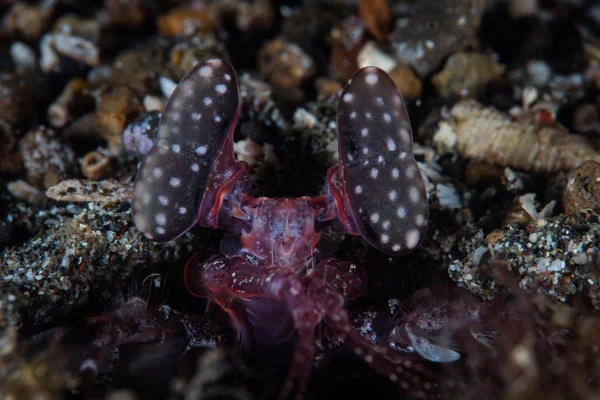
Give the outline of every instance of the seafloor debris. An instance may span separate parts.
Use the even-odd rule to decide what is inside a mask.
[[[535,221],[544,218],[551,217],[555,207],[556,201],[553,200],[547,204],[538,212],[538,205],[536,201],[536,195],[533,193],[528,193],[526,194],[515,198],[503,221],[504,225],[514,224],[514,225],[523,227],[532,221]]]
[[[390,9],[387,0],[360,0],[358,3],[360,16],[364,22],[367,29],[374,37],[380,41],[385,40],[390,31],[392,25],[392,21]]]
[[[128,152],[142,158],[150,149],[153,145],[156,138],[158,125],[161,113],[156,111],[153,111],[142,115],[127,126],[123,132],[123,144]]]
[[[86,154],[81,161],[81,171],[86,178],[93,180],[100,180],[109,178],[114,171],[114,160],[109,156],[99,151],[93,151]]]
[[[257,59],[258,68],[261,74],[266,81],[272,83],[277,93],[281,97],[290,102],[296,102],[302,99],[303,93],[299,88],[305,81],[313,76],[315,72],[314,60],[299,46],[294,43],[287,42],[281,39],[276,39],[265,44],[258,54]]]
[[[143,111],[143,107],[140,100],[133,90],[128,87],[124,86],[108,90],[101,95],[96,113],[96,126],[102,137],[109,142],[109,144],[115,148],[122,147],[122,138],[123,132],[127,125],[137,118]]]
[[[95,105],[95,101],[90,92],[86,82],[80,78],[75,78],[66,85],[63,91],[55,101],[48,109],[48,120],[51,125],[56,128],[62,128],[70,121],[88,112],[92,111]]]
[[[11,125],[18,124],[28,117],[34,106],[34,89],[26,77],[18,74],[0,74],[0,119]]]
[[[566,214],[571,214],[582,208],[589,208],[600,213],[600,163],[591,160],[583,163],[580,167],[576,169],[570,177],[563,193],[563,199],[562,199],[564,210]]]
[[[146,264],[175,261],[192,250],[187,248],[192,240],[192,236],[180,238],[176,243],[155,244],[144,239],[132,224],[129,202],[115,202],[128,191],[117,183],[94,183],[75,181],[72,186],[65,182],[59,187],[51,188],[49,196],[71,201],[76,200],[89,202],[81,205],[78,212],[73,215],[58,212],[47,216],[43,233],[28,240],[18,247],[4,250],[3,262],[0,266],[0,308],[12,307],[17,309],[25,319],[38,323],[48,322],[71,309],[87,301],[92,285],[103,280],[109,282],[131,274],[136,267]],[[110,202],[102,198],[112,196]],[[98,199],[104,203],[93,203]],[[1,324],[9,322],[2,319]]]
[[[411,67],[396,67],[388,73],[401,92],[405,101],[411,102],[417,100],[421,95],[423,89],[423,85],[420,79]]]
[[[433,3],[429,2],[415,2],[414,11],[410,16],[398,18],[395,23],[395,27],[389,38],[397,58],[403,63],[413,66],[420,76],[424,77],[433,71],[446,56],[454,52],[461,51],[476,44],[476,31],[480,23],[485,5],[483,0],[460,0],[456,1],[444,0]]]
[[[494,80],[499,79],[504,72],[505,68],[501,65],[497,63],[490,57],[484,54],[476,53],[456,53],[449,57],[445,64],[444,69],[434,76],[433,75],[432,81],[438,92],[442,97],[457,96],[471,96],[475,95],[483,89],[486,84]]]
[[[403,94],[414,130],[415,158],[425,181],[431,211],[428,231],[419,250],[400,260],[378,254],[356,238],[324,230],[318,254],[355,261],[370,272],[366,294],[349,306],[358,313],[420,290],[459,284],[484,299],[495,297],[501,303],[515,299],[521,323],[501,324],[500,334],[515,339],[496,349],[469,351],[467,363],[439,369],[464,387],[464,398],[482,398],[492,393],[499,399],[565,398],[590,399],[600,394],[596,309],[600,309],[598,239],[600,136],[600,7],[590,1],[487,1],[480,0],[390,1],[150,0],[0,0],[0,382],[14,372],[31,384],[24,393],[56,399],[74,396],[61,366],[66,354],[22,346],[35,330],[61,331],[76,315],[85,318],[102,313],[106,298],[130,294],[129,281],[164,268],[171,275],[161,282],[165,306],[203,312],[206,304],[184,297],[178,270],[195,249],[205,258],[217,253],[221,233],[203,228],[161,246],[145,242],[130,224],[131,186],[138,164],[154,142],[159,116],[178,81],[199,62],[216,57],[230,61],[238,74],[241,104],[234,136],[236,158],[250,162],[250,185],[253,195],[275,197],[323,194],[326,167],[337,163],[337,105],[342,87],[357,68],[373,64],[390,74]],[[233,376],[249,367],[235,363],[216,383],[205,377],[219,373],[221,362],[207,362],[194,372],[193,360],[188,371],[160,388],[174,399],[225,393],[245,399]],[[369,376],[363,393],[355,383],[361,374],[342,354],[343,383],[312,379],[309,398],[367,398],[375,390],[387,399],[398,395]],[[128,381],[97,395],[144,399]],[[505,278],[489,271],[489,265],[500,266]],[[47,371],[48,361],[55,361],[56,371]],[[260,379],[251,376],[250,392]],[[459,335],[460,348],[470,334]],[[51,388],[52,382],[60,383],[60,393]],[[488,262],[501,256],[505,264]],[[145,377],[154,383],[155,372]]]
[[[525,290],[546,294],[559,301],[565,301],[571,296],[584,290],[597,308],[600,308],[600,285],[598,273],[594,265],[597,261],[597,252],[600,241],[600,221],[598,215],[591,210],[581,210],[568,216],[561,215],[551,218],[541,218],[532,222],[524,228],[508,225],[485,236],[479,229],[459,240],[458,248],[467,255],[452,261],[449,268],[450,277],[464,287],[483,298],[490,299],[496,295],[498,286],[495,282],[484,275],[480,269],[489,257],[506,259],[505,265],[519,276],[519,286]]]
[[[450,111],[451,119],[440,123],[434,142],[440,151],[455,151],[464,158],[485,162],[494,165],[511,167],[536,172],[554,172],[576,168],[585,160],[600,160],[600,155],[591,142],[584,137],[570,134],[558,125],[545,125],[537,124],[533,121],[517,121],[505,114],[491,107],[486,107],[474,100],[464,100],[457,103]]]
[[[350,16],[337,25],[333,28],[330,36],[331,46],[330,67],[334,76],[347,80],[359,67],[358,62],[358,55],[365,41],[365,28],[361,19],[356,16]]]
[[[64,179],[75,176],[77,170],[74,151],[65,144],[61,142],[54,130],[42,127],[29,131],[20,142],[20,150],[27,177],[27,181],[32,184],[39,187],[49,187]]]

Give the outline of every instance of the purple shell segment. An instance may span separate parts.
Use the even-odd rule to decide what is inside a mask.
[[[213,172],[213,165],[237,119],[239,104],[239,97],[236,77],[232,66],[220,59],[212,59],[197,64],[180,82],[174,91],[161,117],[158,128],[158,139],[141,164],[136,177],[134,192],[133,212],[135,225],[147,238],[161,242],[172,240],[189,230],[196,222],[208,182]]]
[[[341,95],[338,110],[339,166],[342,186],[361,235],[373,246],[383,252],[393,255],[408,253],[418,246],[426,231],[428,219],[428,205],[425,185],[412,152],[413,139],[409,118],[400,92],[390,77],[383,71],[375,67],[365,67],[356,72],[347,83]]]

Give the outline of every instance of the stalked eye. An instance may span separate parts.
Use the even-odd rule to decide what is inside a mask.
[[[141,164],[135,180],[133,211],[135,226],[147,237],[156,241],[166,241],[174,239],[189,230],[196,222],[213,168],[214,161],[218,155],[237,119],[239,104],[239,99],[236,76],[230,64],[218,59],[211,59],[199,64],[183,78],[174,91],[161,117],[158,128],[158,139]]]
[[[365,67],[356,72],[348,82],[341,95],[338,110],[339,166],[332,172],[333,178],[339,180],[338,203],[343,202],[349,209],[338,210],[342,217],[350,231],[355,228],[372,245],[381,251],[394,255],[407,253],[418,246],[427,228],[428,214],[427,196],[424,183],[412,152],[412,132],[408,115],[401,94],[390,77],[377,67]]]

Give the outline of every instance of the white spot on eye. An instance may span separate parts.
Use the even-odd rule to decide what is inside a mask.
[[[198,71],[200,75],[206,78],[211,76],[213,72],[212,68],[210,66],[206,65],[204,66],[202,66]]]
[[[385,113],[384,112],[383,117],[386,123],[390,123],[391,121],[391,115],[389,113]]]
[[[389,199],[392,201],[396,200],[397,198],[397,194],[396,190],[391,190],[388,194]]]
[[[144,192],[142,196],[142,202],[146,205],[148,205],[150,203],[151,197],[150,193],[146,192]]]
[[[367,355],[365,358],[365,361],[368,363],[372,363],[373,361],[373,357],[371,355]]]
[[[175,153],[179,153],[181,149],[180,145],[178,144],[172,144],[171,146],[171,150]]]
[[[356,347],[355,352],[357,355],[361,355],[362,354],[362,350],[361,348],[357,348]]]
[[[181,182],[181,180],[179,178],[171,177],[169,183],[172,187],[176,187],[180,186]]]
[[[400,153],[398,158],[402,160],[404,160],[408,155],[408,153],[406,152],[402,152]]]
[[[405,143],[410,143],[411,139],[409,131],[405,128],[401,128],[399,131],[399,133],[402,139]]]
[[[417,214],[415,217],[415,223],[420,226],[424,225],[426,224],[426,220],[424,216],[421,214]]]
[[[167,206],[169,201],[167,196],[161,195],[159,195],[158,198],[160,204],[164,206]]]
[[[396,179],[397,178],[399,177],[399,169],[397,168],[393,168],[392,171],[392,177]]]
[[[379,172],[377,168],[372,168],[370,172],[370,176],[374,179],[378,177],[378,174]]]
[[[357,115],[358,114],[354,111],[350,113],[350,117],[351,119],[355,119]]]
[[[345,93],[343,97],[343,101],[348,103],[352,101],[354,96],[353,95],[352,93]]]
[[[409,190],[409,196],[411,200],[411,201],[415,203],[419,201],[420,197],[419,190],[415,187],[411,187]]]
[[[227,86],[221,83],[215,86],[215,89],[218,93],[223,94],[227,92]]]
[[[212,103],[212,99],[210,97],[206,97],[203,100],[203,102],[206,106],[210,106]]]
[[[390,236],[384,233],[380,235],[380,242],[381,244],[385,244],[389,243],[390,239]]]
[[[395,151],[396,149],[396,145],[395,141],[391,138],[387,138],[386,142],[388,150],[391,151]]]
[[[172,126],[171,128],[171,132],[174,134],[179,134],[180,132],[180,127],[178,126]]]
[[[179,113],[172,113],[171,115],[171,119],[176,122],[181,120],[181,114]]]
[[[370,221],[374,224],[378,223],[380,217],[378,213],[374,213],[370,215]]]
[[[179,214],[184,215],[187,213],[187,209],[183,207],[179,207],[178,210]]]
[[[366,119],[370,120],[372,117],[372,113],[368,111],[364,113],[366,114],[365,115]]]
[[[420,238],[420,234],[418,230],[412,230],[407,233],[406,239],[406,243],[407,247],[412,249],[418,245]]]
[[[390,225],[390,221],[388,220],[386,220],[382,222],[382,227],[387,230],[388,228],[389,230]]]
[[[195,163],[194,162],[191,166],[192,171],[197,172],[201,169],[200,168],[199,164]]]
[[[407,214],[407,212],[405,207],[402,206],[397,208],[396,213],[399,218],[405,218]]]
[[[381,106],[385,105],[384,104],[383,98],[381,96],[377,96],[376,99],[377,104]]]
[[[361,194],[363,191],[363,189],[361,185],[356,185],[355,188],[355,193],[357,194]]]
[[[393,374],[391,374],[390,373],[389,378],[392,382],[396,382],[398,378],[397,375]]]
[[[399,244],[395,244],[392,246],[392,250],[396,252],[400,250],[401,249],[401,245]]]
[[[166,223],[166,217],[164,213],[157,213],[155,216],[155,222],[160,225],[165,225]]]
[[[369,133],[368,127],[367,129],[366,127],[361,129],[361,135],[364,137],[366,137]]]
[[[380,163],[384,163],[385,159],[381,154],[379,157],[378,155],[378,162]]]
[[[192,112],[191,116],[192,120],[197,121],[199,121],[202,117],[202,115],[200,113],[196,112]]]
[[[347,157],[349,161],[353,161],[354,159],[353,155],[349,153],[348,152]]]
[[[214,117],[214,121],[217,122],[221,122],[221,117],[217,115],[215,116]]]
[[[362,149],[362,153],[366,155],[367,153],[368,155],[369,150],[369,149],[370,148],[366,147]]]
[[[409,178],[409,179],[414,177],[416,173],[416,169],[413,165],[409,165],[411,166],[408,166],[405,173],[407,178]]]
[[[155,231],[159,234],[161,235],[165,233],[166,232],[164,228],[160,226],[159,226],[157,227],[156,227]]]
[[[207,145],[202,145],[204,146],[200,146],[195,149],[195,153],[201,155],[202,155],[206,154],[207,150]]]
[[[231,79],[231,75],[226,73],[225,72],[224,77],[226,81],[230,81]]]
[[[367,84],[372,85],[376,84],[378,81],[378,76],[374,73],[368,73],[365,79],[367,83]]]
[[[155,167],[152,172],[154,177],[156,178],[160,178],[163,174],[163,170],[161,168],[157,167]]]

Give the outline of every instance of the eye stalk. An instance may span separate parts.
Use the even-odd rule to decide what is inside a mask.
[[[242,178],[246,168],[245,163],[235,163],[231,141],[239,110],[239,97],[236,75],[231,65],[220,59],[212,59],[200,63],[183,78],[174,91],[163,113],[158,126],[158,139],[141,164],[136,177],[134,192],[133,212],[135,225],[147,238],[160,242],[172,240],[186,232],[198,221],[205,226],[214,225],[225,191],[233,189],[236,180]]]
[[[340,219],[350,234],[359,234],[374,247],[383,252],[392,255],[406,254],[418,246],[426,232],[429,212],[425,185],[413,155],[413,140],[409,117],[400,92],[390,77],[381,69],[374,67],[366,67],[357,71],[350,79],[341,94],[337,115],[339,164],[328,171],[328,184],[336,203]]]

